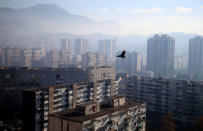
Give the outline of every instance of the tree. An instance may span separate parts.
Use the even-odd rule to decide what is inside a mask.
[[[161,126],[160,131],[175,131],[176,126],[174,122],[171,114],[170,113],[166,113],[168,114],[164,116],[161,121],[162,125]]]

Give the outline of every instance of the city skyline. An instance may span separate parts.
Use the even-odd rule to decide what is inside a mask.
[[[4,0],[0,0],[0,130],[37,131],[129,131],[192,131],[203,130],[203,26],[203,0],[98,0]]]

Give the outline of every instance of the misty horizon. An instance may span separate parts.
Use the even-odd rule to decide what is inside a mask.
[[[37,1],[33,2],[23,2],[25,6],[17,4],[13,6],[11,2],[0,2],[1,11],[6,15],[8,10],[10,14],[13,11],[17,12],[21,12],[26,11],[27,14],[30,21],[24,21],[26,26],[28,27],[27,33],[35,34],[46,33],[62,33],[67,32],[73,34],[79,35],[100,33],[110,35],[123,36],[136,34],[137,35],[164,34],[175,32],[182,32],[186,34],[192,34],[201,35],[201,19],[200,14],[203,10],[200,2],[193,2],[193,5],[189,1],[179,2],[180,5],[184,5],[187,7],[179,6],[171,6],[174,8],[169,8],[164,2],[160,2],[160,8],[151,5],[147,8],[145,8],[144,2],[138,2],[139,6],[136,6],[136,1],[131,3],[135,5],[134,9],[132,5],[127,8],[127,4],[120,1],[113,6],[110,2],[108,7],[105,8],[105,0],[100,6],[104,6],[103,8],[96,8],[98,6],[96,3],[95,8],[90,9],[83,9],[80,7],[72,9],[82,2],[74,3],[75,5],[71,8],[68,4],[71,2],[65,2],[62,6],[60,2],[41,2]],[[32,22],[36,17],[33,17],[33,13],[40,21],[34,21],[35,23],[32,25],[36,28],[30,32],[29,28],[31,29],[28,23]],[[91,13],[93,9],[95,9],[95,15],[91,17]],[[77,22],[81,20],[83,24]],[[200,8],[196,10],[192,8]],[[104,19],[101,19],[95,17],[100,17]],[[189,6],[194,7],[189,9]],[[20,0],[19,3],[23,3]],[[148,5],[152,1],[149,1]],[[162,8],[166,6],[168,8]],[[48,27],[52,27],[49,30]],[[21,32],[17,32],[18,35]],[[77,27],[79,28],[74,28],[74,26]],[[126,8],[121,8],[123,6]],[[23,19],[19,19],[20,21]],[[87,26],[87,28],[84,27]]]

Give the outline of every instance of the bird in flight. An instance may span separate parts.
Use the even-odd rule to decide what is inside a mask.
[[[126,58],[125,57],[125,51],[126,53],[125,49],[121,54],[116,57]]]

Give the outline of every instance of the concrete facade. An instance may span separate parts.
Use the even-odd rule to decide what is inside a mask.
[[[108,97],[117,95],[118,91],[117,90],[118,86],[111,82],[111,80],[102,80],[104,81],[90,82],[76,83],[65,85],[57,86],[53,86],[45,88],[40,88],[26,89],[22,91],[22,97],[23,113],[25,124],[25,129],[34,130],[34,131],[45,130],[43,131],[48,130],[48,114],[62,111],[74,108],[76,108],[78,104],[79,104],[90,101],[98,102],[102,102],[103,101]],[[29,125],[33,124],[34,122],[35,128],[29,128]],[[30,102],[32,105],[29,104],[29,100]],[[30,96],[26,94],[31,94]],[[86,110],[84,113],[87,112]]]
[[[171,77],[173,74],[174,70],[174,66],[175,48],[175,39],[167,35],[163,35],[159,36],[160,35],[156,35],[153,37],[148,39],[147,42],[147,70],[149,71],[153,71],[155,76],[162,76]]]
[[[202,69],[203,65],[203,37],[199,36],[196,36],[196,37],[189,40],[189,48],[188,65],[188,70],[189,74],[193,75],[194,79],[199,80],[203,80],[203,67]]]
[[[126,98],[129,100],[134,100],[140,102],[146,102],[147,104],[147,115],[149,119],[146,121],[154,125],[155,125],[160,122],[161,118],[169,112],[172,114],[174,120],[175,120],[177,127],[185,126],[189,126],[194,123],[194,122],[198,117],[203,115],[203,110],[202,112],[203,104],[203,84],[202,82],[198,82],[182,80],[177,80],[160,78],[142,77],[132,76],[134,77],[129,77],[127,81],[126,94]]]
[[[101,103],[94,103],[94,105],[91,104],[93,103],[78,105],[79,109],[77,108],[73,110],[70,110],[62,112],[50,114],[49,127],[50,131],[116,131],[114,130],[121,131],[145,131],[146,105],[143,103],[138,103],[129,101],[125,101],[125,97],[120,97],[116,96],[118,97],[111,97],[106,100],[106,102],[102,103],[100,107],[99,104]],[[80,112],[84,112],[87,108],[90,109],[91,113],[87,113],[85,114]],[[56,125],[57,125],[58,128],[52,127]],[[81,109],[82,106],[85,109]],[[113,103],[116,102],[117,104]],[[97,109],[94,108],[97,107]],[[94,110],[94,112],[91,111]]]

